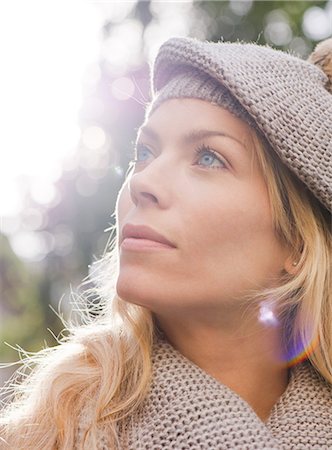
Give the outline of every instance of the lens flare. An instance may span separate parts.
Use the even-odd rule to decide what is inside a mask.
[[[287,351],[285,355],[285,361],[288,367],[292,367],[308,359],[310,355],[312,355],[318,346],[319,342],[319,336],[314,336],[307,345],[301,338],[302,337],[298,337],[296,341],[289,345]]]
[[[292,332],[289,332],[289,336],[285,345],[285,349],[281,357],[281,361],[289,368],[294,366],[308,359],[312,355],[319,345],[319,336],[314,331],[312,326],[307,326],[306,332],[303,334],[298,333],[296,337],[292,337]],[[258,319],[265,327],[277,327],[282,325],[282,321],[278,320],[278,314],[275,313],[275,303],[270,299],[261,302],[259,309]]]
[[[259,321],[265,325],[270,326],[274,326],[278,325],[279,322],[274,313],[271,305],[267,302],[263,302],[260,307],[259,312]]]

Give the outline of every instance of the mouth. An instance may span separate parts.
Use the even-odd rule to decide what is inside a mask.
[[[175,244],[169,240],[164,236],[151,228],[145,225],[140,225],[126,224],[122,230],[121,244],[121,248],[132,249],[138,249],[138,250],[146,248],[149,249],[159,249],[164,248],[172,249],[176,248]]]

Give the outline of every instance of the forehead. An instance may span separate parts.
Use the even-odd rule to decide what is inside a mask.
[[[203,132],[212,131],[214,135],[218,134],[230,137],[247,147],[251,144],[253,131],[247,123],[236,117],[226,109],[215,104],[199,99],[171,99],[165,101],[154,111],[148,116],[138,131],[138,136],[143,135],[155,140],[166,140],[171,138],[182,143],[187,143],[194,139],[208,137],[208,134]]]

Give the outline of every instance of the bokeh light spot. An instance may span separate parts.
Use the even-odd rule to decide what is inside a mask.
[[[106,140],[106,135],[103,129],[97,126],[92,126],[85,128],[82,134],[82,142],[88,149],[95,150],[101,148],[105,144]]]
[[[244,16],[249,13],[250,9],[252,8],[253,1],[251,0],[245,0],[241,1],[235,0],[230,0],[229,5],[229,6],[233,13],[239,16]]]
[[[36,232],[20,231],[14,235],[9,237],[10,243],[15,253],[21,258],[31,261],[42,261],[49,252],[53,249],[54,245],[54,239],[51,233],[45,231],[41,232]]]
[[[318,41],[326,38],[332,35],[332,18],[328,10],[325,10],[317,6],[313,6],[305,11],[303,18],[302,28],[305,35],[309,38]]]
[[[61,199],[60,193],[59,193],[54,185],[49,183],[48,180],[43,179],[39,178],[36,178],[32,180],[29,188],[32,199],[38,203],[42,205],[55,206]]]
[[[289,45],[289,49],[295,54],[302,58],[306,58],[310,52],[310,48],[306,40],[300,37],[294,37]]]
[[[283,46],[287,45],[291,42],[293,35],[291,28],[289,24],[289,20],[288,16],[284,11],[280,10],[274,10],[269,13],[266,18],[267,24],[264,30],[264,36],[267,42],[271,44],[279,46]]]

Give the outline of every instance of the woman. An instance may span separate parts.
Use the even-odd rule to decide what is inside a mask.
[[[138,134],[133,165],[119,194],[116,207],[117,237],[114,247],[102,261],[95,276],[96,290],[104,305],[98,318],[80,327],[71,327],[69,335],[58,347],[41,352],[36,356],[37,367],[24,383],[18,386],[19,396],[3,413],[1,424],[2,448],[61,449],[325,449],[332,448],[332,344],[331,241],[330,215],[331,211],[332,97],[332,41],[321,43],[308,62],[286,53],[253,44],[201,42],[190,38],[172,38],[161,46],[152,70],[153,98]]]

